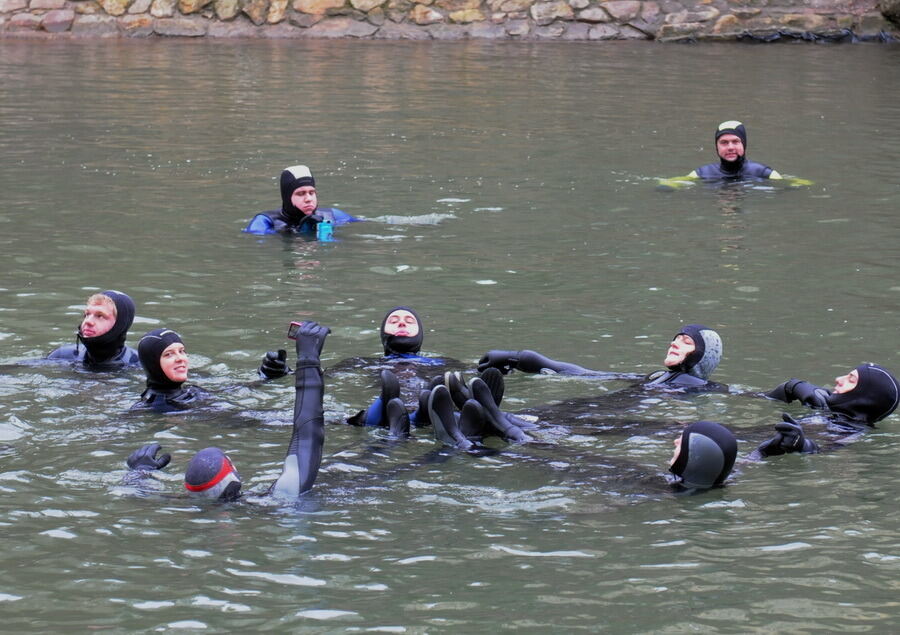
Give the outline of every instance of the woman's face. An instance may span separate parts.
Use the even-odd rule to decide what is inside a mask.
[[[696,347],[693,338],[685,334],[678,334],[672,341],[669,347],[664,361],[664,365],[669,368],[675,367],[684,362],[687,356],[696,350]]]
[[[178,383],[182,383],[187,380],[189,367],[189,363],[183,343],[175,342],[163,350],[160,359],[160,365],[161,369],[167,378],[172,381]]]
[[[832,393],[839,394],[848,392],[854,389],[858,385],[859,379],[859,372],[855,369],[846,375],[835,377],[835,387]]]
[[[384,330],[387,335],[406,337],[415,337],[419,332],[419,325],[417,319],[410,311],[399,309],[390,313],[385,323]]]

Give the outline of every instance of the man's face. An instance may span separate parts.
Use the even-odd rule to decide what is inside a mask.
[[[832,393],[839,394],[848,392],[852,390],[857,386],[859,379],[858,371],[854,369],[854,370],[847,374],[835,378],[835,387]]]
[[[98,337],[108,332],[114,326],[116,319],[115,305],[111,302],[96,302],[88,304],[84,312],[83,320],[80,331],[82,336],[86,338]]]
[[[291,203],[298,209],[306,215],[310,215],[317,209],[317,193],[315,187],[307,185],[297,188],[293,193],[291,197]]]
[[[731,134],[724,134],[717,139],[716,144],[718,156],[725,161],[732,162],[737,160],[744,156],[744,148],[743,143],[737,135]]]
[[[693,339],[689,336],[685,334],[678,334],[672,341],[669,347],[664,361],[664,365],[670,368],[675,367],[684,362],[687,356],[696,350],[696,346]]]
[[[419,325],[415,317],[411,312],[401,309],[392,312],[388,317],[385,323],[384,330],[387,335],[406,337],[415,337],[419,332]]]
[[[177,383],[181,383],[187,380],[188,375],[189,363],[183,343],[175,342],[163,350],[160,359],[160,368],[169,380]]]

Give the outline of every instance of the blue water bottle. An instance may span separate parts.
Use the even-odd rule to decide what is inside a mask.
[[[318,223],[317,228],[317,239],[321,241],[333,241],[333,223],[329,220],[325,219]]]

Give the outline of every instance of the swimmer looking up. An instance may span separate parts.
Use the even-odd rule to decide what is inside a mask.
[[[96,371],[138,364],[138,355],[135,350],[125,345],[127,333],[133,322],[135,314],[135,306],[133,300],[126,294],[112,289],[89,296],[82,320],[76,333],[76,344],[60,347],[49,354],[48,359],[80,363]]]
[[[716,331],[699,324],[691,324],[683,326],[672,340],[664,361],[665,370],[657,371],[644,377],[642,383],[646,386],[670,388],[721,388],[719,384],[709,381],[709,377],[720,362],[723,350],[721,338]],[[550,372],[574,375],[595,375],[602,379],[635,378],[634,374],[613,373],[589,369],[570,363],[557,361],[531,350],[513,351],[493,350],[486,353],[479,361],[478,370],[482,371],[491,367],[497,368],[505,374],[515,369],[531,373],[541,373]]]

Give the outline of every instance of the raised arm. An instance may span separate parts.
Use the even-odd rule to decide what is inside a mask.
[[[320,361],[320,354],[330,329],[315,322],[306,322],[300,328],[296,342],[296,349],[298,357],[295,372],[295,396],[293,430],[282,473],[272,486],[269,493],[282,497],[296,497],[312,487],[319,469],[324,441],[324,414],[323,407],[324,385]]]

